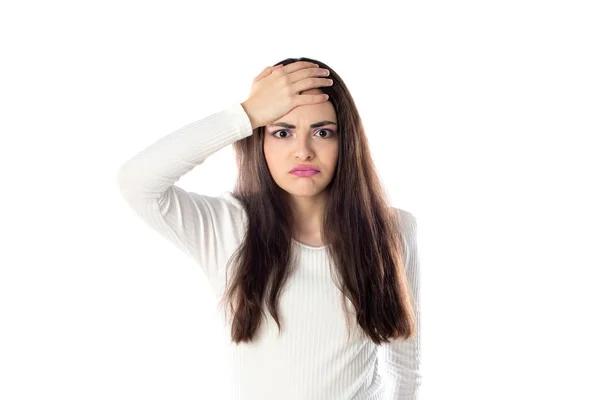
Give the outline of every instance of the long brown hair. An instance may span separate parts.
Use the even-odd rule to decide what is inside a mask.
[[[354,306],[356,321],[376,345],[399,337],[407,339],[415,334],[416,326],[414,308],[405,273],[403,234],[400,229],[400,214],[388,205],[388,196],[377,175],[359,114],[349,91],[339,75],[329,66],[312,58],[287,58],[277,64],[285,65],[298,61],[309,61],[329,70],[333,85],[318,88],[327,94],[336,111],[340,144],[336,171],[328,187],[329,192],[322,225],[322,238],[335,268],[333,275],[341,280],[341,292]],[[227,302],[232,313],[231,336],[234,343],[251,342],[264,317],[264,303],[282,332],[277,307],[279,296],[290,274],[290,263],[292,259],[292,214],[281,189],[271,177],[263,152],[264,126],[255,128],[252,135],[233,143],[239,175],[232,193],[243,205],[248,221],[246,234],[241,244],[229,261],[236,264],[234,275],[220,303]],[[347,320],[348,310],[343,300]]]

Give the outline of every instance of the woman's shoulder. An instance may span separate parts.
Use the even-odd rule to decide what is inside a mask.
[[[220,199],[226,200],[225,201],[229,204],[227,205],[233,206],[236,210],[243,211],[244,211],[244,209],[243,205],[239,199],[230,191],[225,191],[220,195]]]
[[[397,207],[395,207],[391,206],[391,207],[393,211],[396,215],[400,223],[401,227],[406,228],[416,226],[416,218],[413,213],[407,210]]]
[[[229,210],[231,214],[236,216],[238,221],[242,226],[244,228],[247,222],[247,215],[245,207],[241,201],[232,191],[226,191],[221,193],[221,194],[217,199],[223,203]]]

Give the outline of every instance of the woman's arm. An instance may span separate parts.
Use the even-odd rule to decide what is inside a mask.
[[[117,174],[118,186],[123,197],[132,209],[152,228],[198,262],[206,275],[211,277],[216,275],[218,266],[225,262],[224,247],[234,246],[232,233],[240,219],[239,208],[233,202],[220,197],[213,197],[186,191],[175,184],[181,177],[203,162],[209,156],[227,145],[251,135],[253,131],[250,120],[241,104],[235,103],[227,108],[187,125],[160,139],[143,150],[122,165]]]
[[[406,340],[397,339],[388,343],[383,343],[378,349],[378,360],[383,373],[390,381],[390,385],[386,393],[386,400],[417,400],[419,388],[421,384],[420,363],[420,269],[417,245],[417,229],[416,218],[409,212],[397,209],[401,214],[406,243],[406,258],[405,262],[407,279],[414,298],[414,309],[416,317],[416,335]]]

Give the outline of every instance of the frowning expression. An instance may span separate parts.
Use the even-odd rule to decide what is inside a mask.
[[[266,161],[272,177],[279,187],[292,195],[301,196],[313,196],[318,194],[326,188],[333,178],[338,159],[339,145],[339,134],[335,110],[330,101],[314,104],[297,106],[288,113],[272,123],[265,126],[265,136],[263,146]],[[319,172],[313,173],[290,173],[294,168],[302,165],[313,167]],[[312,89],[301,93],[306,94],[316,94],[323,93],[318,89]]]

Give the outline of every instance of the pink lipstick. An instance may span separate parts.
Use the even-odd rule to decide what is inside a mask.
[[[291,173],[297,176],[305,177],[312,176],[320,172],[321,171],[311,170],[294,170],[296,171],[292,171]]]
[[[319,168],[315,166],[306,164],[302,164],[304,165],[297,165],[289,172],[297,176],[308,177],[308,176],[312,176],[320,172]]]

